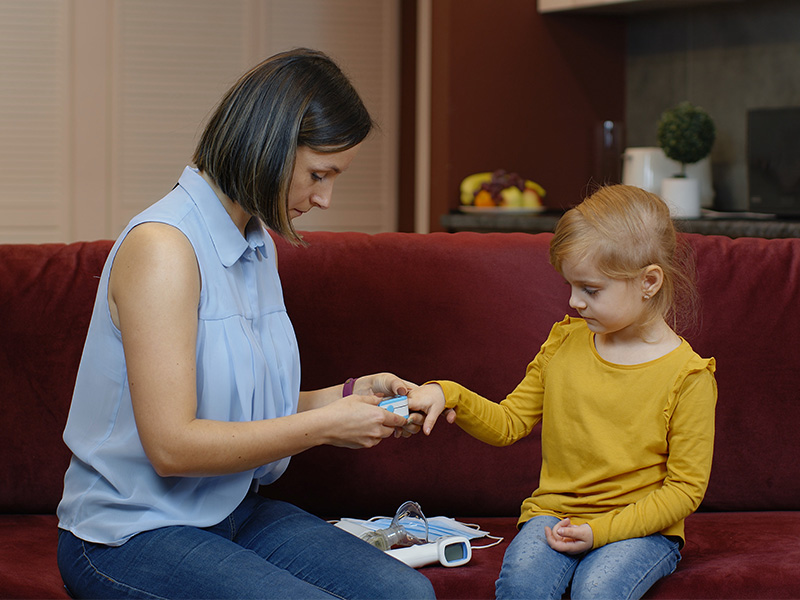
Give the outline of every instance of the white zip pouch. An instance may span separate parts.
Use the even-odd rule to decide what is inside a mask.
[[[484,537],[494,541],[484,546],[473,546],[473,548],[484,548],[493,546],[503,541],[502,537],[493,536],[487,531],[481,530],[477,525],[463,523],[451,518],[440,516],[427,518],[428,528],[426,541],[431,542],[446,536],[462,536],[470,540]],[[371,530],[385,529],[392,525],[392,518],[388,517],[379,516],[366,520],[351,518],[342,518],[339,522],[353,524]],[[414,519],[405,519],[402,524],[406,531],[420,539],[426,539],[425,521]]]

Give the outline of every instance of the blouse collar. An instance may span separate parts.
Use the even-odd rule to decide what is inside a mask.
[[[246,229],[246,239],[241,233],[213,190],[196,169],[188,166],[184,170],[178,183],[189,195],[197,207],[199,212],[205,223],[213,244],[220,260],[225,267],[230,267],[247,254],[259,251],[263,256],[267,257],[267,248],[266,239],[268,234],[257,218],[252,218]]]

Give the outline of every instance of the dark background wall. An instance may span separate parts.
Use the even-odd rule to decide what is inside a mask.
[[[748,209],[747,194],[746,126],[748,108],[800,107],[800,3],[796,0],[740,0],[677,10],[651,11],[628,16],[626,116],[628,146],[656,146],[656,125],[661,112],[684,99],[706,108],[717,125],[717,138],[711,157],[714,185],[716,191],[715,208],[723,210],[744,210]]]
[[[539,15],[535,0],[432,0],[431,205],[431,230],[439,230],[438,217],[458,207],[458,185],[467,174],[503,168],[539,182],[547,191],[548,206],[565,207],[579,202],[594,169],[594,130],[602,120],[621,121],[624,117],[625,77],[625,22],[617,16]]]
[[[458,207],[458,186],[462,178],[474,172],[504,168],[540,182],[548,190],[547,205],[559,209],[579,203],[590,182],[598,179],[597,127],[606,119],[622,125],[622,146],[656,146],[656,124],[662,111],[686,99],[707,109],[717,125],[717,139],[711,158],[716,195],[715,208],[722,210],[747,210],[746,135],[747,109],[763,107],[800,106],[800,3],[796,0],[736,0],[691,6],[599,14],[578,12],[540,15],[533,0],[432,0],[432,45],[431,230],[440,230],[438,217]],[[401,182],[413,182],[413,79],[404,77],[404,111],[401,147]],[[413,29],[416,23],[415,0],[403,0],[404,73],[413,72]],[[400,230],[413,230],[413,184],[401,184]]]

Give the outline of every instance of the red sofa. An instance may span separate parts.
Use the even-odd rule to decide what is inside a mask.
[[[568,288],[547,262],[548,234],[403,234],[309,233],[307,249],[278,243],[285,298],[300,341],[305,389],[330,385],[360,374],[390,369],[412,380],[453,378],[498,401],[520,380],[552,324],[567,312]],[[697,331],[687,336],[701,355],[717,357],[719,393],[715,455],[709,488],[701,510],[686,521],[688,541],[678,571],[648,592],[650,598],[800,598],[800,411],[800,241],[687,236],[696,251],[703,313]],[[57,504],[69,455],[61,437],[97,281],[110,241],[61,245],[0,245],[0,525],[0,598],[66,598],[55,563]],[[317,448],[295,457],[284,477],[261,493],[290,500],[326,518],[390,515],[404,500],[417,500],[428,516],[445,515],[474,523],[507,540],[495,548],[475,550],[471,563],[460,568],[424,567],[440,598],[491,598],[506,544],[514,536],[519,504],[537,485],[540,451],[537,433],[509,448],[491,448],[441,421],[430,438],[388,439],[372,450]]]

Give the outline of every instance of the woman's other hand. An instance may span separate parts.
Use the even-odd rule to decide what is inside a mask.
[[[386,397],[400,395],[406,395],[413,389],[418,387],[416,384],[400,378],[392,373],[385,372],[363,376],[356,379],[353,393],[361,395],[370,395],[374,394],[379,396]]]

